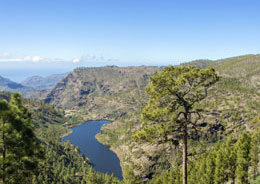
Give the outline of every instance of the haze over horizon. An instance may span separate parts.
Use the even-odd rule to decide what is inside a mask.
[[[260,2],[256,0],[245,1],[237,0],[224,1],[226,0],[212,1],[200,0],[172,1],[168,0],[162,1],[145,0],[141,1],[136,0],[130,1],[108,1],[104,0],[96,1],[91,0],[85,1],[80,0],[70,1],[55,1],[11,0],[2,2],[0,8],[0,67],[0,74],[15,81],[20,81],[29,76],[38,74],[44,76],[56,73],[62,73],[70,71],[77,67],[83,66],[87,67],[113,65],[122,66],[145,65],[153,65],[157,66],[173,64],[199,59],[209,59],[213,60],[241,55],[259,53],[260,43],[259,31],[260,11],[259,13]]]

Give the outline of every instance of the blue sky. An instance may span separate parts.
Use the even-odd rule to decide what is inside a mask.
[[[21,70],[25,68],[30,69],[44,70],[55,69],[62,71],[71,70],[78,66],[92,66],[115,65],[123,66],[134,65],[162,65],[175,64],[200,58],[215,59],[224,58],[239,55],[259,53],[260,45],[260,0],[254,0],[146,0],[22,0],[1,0],[0,5],[0,72],[10,73],[15,69]]]

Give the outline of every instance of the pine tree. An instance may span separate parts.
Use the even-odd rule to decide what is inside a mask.
[[[198,183],[198,182],[200,179],[200,175],[198,173],[199,168],[200,164],[199,166],[198,162],[193,162],[193,163],[189,165],[189,169],[188,172],[189,174],[188,179],[190,183]]]
[[[156,74],[150,78],[151,84],[147,89],[147,93],[149,94],[149,98],[148,105],[143,109],[142,118],[143,128],[136,133],[133,137],[137,140],[141,139],[156,142],[169,142],[169,135],[175,139],[170,142],[179,142],[182,139],[183,147],[183,184],[187,184],[187,172],[188,138],[192,137],[196,137],[199,128],[197,124],[201,117],[201,109],[196,109],[195,106],[197,104],[206,97],[208,88],[218,81],[219,77],[213,68],[209,68],[201,70],[191,66],[184,66],[178,67],[170,66],[164,68],[162,72]]]
[[[216,160],[215,155],[216,157],[215,152],[212,151],[207,155],[206,160],[206,172],[207,180],[208,184],[214,184],[214,180],[215,170],[216,165],[215,160]]]
[[[199,183],[204,184],[209,184],[209,182],[207,176],[206,170],[207,166],[206,158],[201,158],[200,160],[199,169],[197,173],[200,176]]]
[[[259,156],[258,156],[260,151],[259,149],[260,137],[259,130],[257,131],[252,135],[251,146],[250,154],[251,162],[252,167],[251,172],[252,179],[256,179],[257,175],[258,177],[259,172],[258,170]]]
[[[231,136],[229,136],[224,146],[225,146],[224,152],[225,156],[225,162],[224,160],[225,165],[225,167],[224,165],[226,171],[225,172],[229,181],[230,181],[231,179],[232,183],[235,183],[235,179],[236,175],[235,176],[236,166],[236,156],[237,158],[236,152],[234,148],[233,137]]]
[[[238,184],[247,184],[248,182],[248,171],[250,163],[250,158],[249,153],[250,155],[251,137],[246,133],[244,133],[239,139],[235,146],[236,146],[237,158],[237,163],[236,172]]]
[[[0,177],[3,184],[8,183],[27,183],[32,179],[31,175],[37,166],[37,159],[41,158],[42,154],[40,144],[40,142],[34,134],[33,130],[33,126],[31,120],[31,115],[26,108],[22,105],[21,98],[19,94],[13,94],[9,103],[5,100],[0,101],[0,146],[0,158],[1,168]]]
[[[226,176],[225,169],[225,157],[224,153],[223,146],[218,150],[216,157],[216,166],[214,179],[214,183],[217,184],[222,184],[226,181],[225,174]]]

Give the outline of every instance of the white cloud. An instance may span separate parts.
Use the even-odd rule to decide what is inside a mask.
[[[87,54],[80,57],[81,58],[76,58],[72,60],[73,63],[86,62],[97,62],[110,61],[108,62],[113,61],[119,61],[118,59],[108,58],[107,58],[102,55],[91,54]]]
[[[69,60],[67,60],[59,58],[50,58],[42,57],[38,55],[30,55],[19,57],[15,57],[6,52],[0,52],[0,63],[14,63],[21,62],[26,63],[24,62],[39,63],[51,63],[58,62],[69,61]],[[88,64],[93,64],[93,63],[97,64],[111,62],[115,62],[120,60],[113,58],[105,57],[101,54],[97,54],[89,53],[91,54],[86,54],[80,57],[76,57],[70,61],[72,62],[76,64],[77,63],[84,62]]]
[[[1,52],[3,53],[0,53],[0,58],[5,58],[9,56],[9,53],[5,52]]]
[[[44,61],[44,58],[42,58],[39,56],[26,56],[22,58],[0,58],[0,62],[37,62]]]
[[[71,61],[74,63],[79,63],[80,61],[80,59],[76,58]]]
[[[25,61],[38,62],[45,60],[39,56],[25,56],[23,59],[23,61]]]
[[[39,62],[49,63],[54,62],[64,61],[64,59],[58,58],[44,58],[40,56],[34,55],[36,56],[27,56],[19,58],[9,57],[10,56],[5,54],[6,57],[1,57],[3,54],[1,56],[1,52],[0,54],[0,62],[28,62],[38,63]]]

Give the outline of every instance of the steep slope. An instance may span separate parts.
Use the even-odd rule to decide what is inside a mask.
[[[149,76],[151,76],[154,72],[160,70],[156,67],[148,67],[144,66],[138,67],[119,67],[107,66],[109,67],[91,68],[80,68],[76,69],[56,85],[46,97],[45,101],[54,105],[65,108],[71,112],[76,112],[83,115],[84,119],[113,119],[142,108],[142,105],[145,100],[144,89],[148,82]]]
[[[214,69],[215,67],[218,72],[219,70],[220,75],[230,77],[244,77],[248,76],[257,75],[260,73],[260,55],[243,55],[245,56],[241,56],[224,59],[215,61],[213,65]]]
[[[199,68],[204,68],[209,66],[213,67],[219,72],[221,76],[230,77],[244,77],[248,76],[257,75],[260,71],[260,54],[256,54],[258,55],[247,55],[239,56],[228,58],[216,60],[196,60],[189,62],[182,63],[181,65],[193,65]]]
[[[35,89],[41,90],[46,89],[50,89],[54,87],[58,82],[65,78],[68,74],[69,73],[66,73],[62,74],[55,74],[45,77],[37,76],[33,76],[28,78],[21,82],[22,85],[28,87]]]
[[[0,77],[0,91],[15,92],[20,92],[22,93],[32,91],[32,88],[24,86],[18,83],[12,81],[8,79],[1,76]]]
[[[246,86],[252,87],[258,90],[260,89],[260,55],[244,55],[246,56],[242,56],[225,59],[216,61],[214,65],[214,67],[222,76],[230,78],[237,78],[240,82]]]
[[[53,106],[49,104],[46,104],[40,101],[33,100],[24,98],[22,98],[22,101],[24,105],[28,108],[32,115],[32,119],[33,123],[36,128],[40,128],[44,127],[46,128],[50,126],[51,125],[61,125],[65,123],[66,121],[66,119],[64,115],[64,111],[61,109],[56,108]],[[4,99],[8,101],[9,101],[10,97],[11,97],[11,93],[7,92],[0,92],[0,100]]]
[[[256,87],[258,90],[260,86],[260,56],[259,54],[257,55],[247,55],[234,57],[223,59],[213,61],[209,60],[198,60],[190,62],[184,63],[181,65],[194,65],[199,68],[204,68],[210,66],[214,68],[218,71],[221,76],[228,78],[235,78],[240,82],[251,87]]]
[[[209,90],[208,97],[199,106],[205,110],[203,122],[209,128],[209,135],[207,135],[208,141],[212,143],[225,139],[228,135],[233,134],[236,138],[244,132],[253,130],[255,126],[254,119],[259,116],[260,106],[260,96],[259,85],[257,85],[260,81],[260,59],[259,55],[248,55],[213,61],[194,61],[184,65],[194,65],[200,68],[211,66],[215,68],[222,78],[216,85]],[[97,137],[101,142],[112,146],[112,149],[116,151],[120,157],[124,170],[124,174],[125,178],[137,178],[137,181],[146,181],[154,175],[158,174],[172,167],[174,163],[181,163],[180,156],[182,150],[168,144],[160,144],[136,143],[131,139],[131,135],[140,125],[140,112],[126,118],[119,119],[111,124],[104,126],[102,132]],[[189,152],[195,152],[201,149],[208,149],[212,144],[200,145],[190,141]]]
[[[22,96],[26,98],[35,100],[44,101],[44,100],[50,91],[50,89],[46,90],[34,90],[24,93],[21,94]]]

